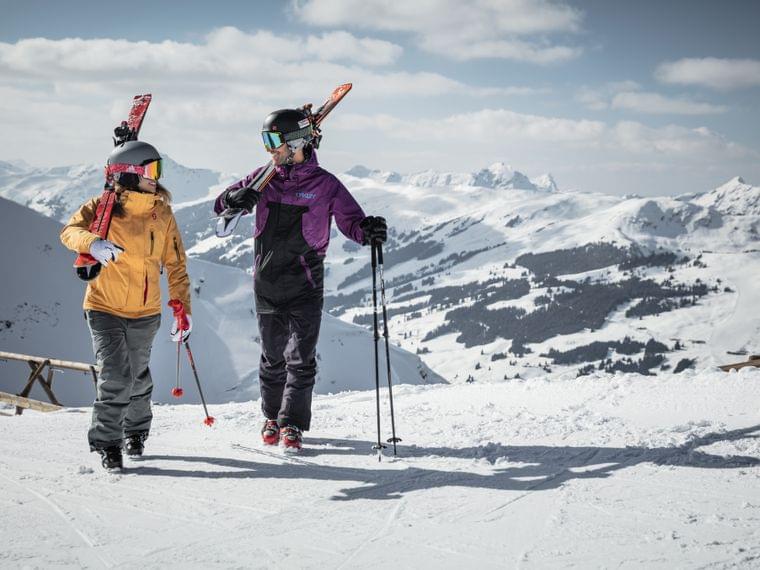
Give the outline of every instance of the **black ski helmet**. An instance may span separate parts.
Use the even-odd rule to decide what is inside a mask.
[[[146,142],[134,140],[132,141],[127,141],[116,146],[107,159],[107,167],[119,164],[123,164],[137,166],[143,166],[156,161],[161,161],[161,156],[155,147]],[[118,172],[113,175],[114,181],[127,188],[136,188],[139,181],[138,175],[130,172]]]
[[[314,134],[312,123],[308,114],[302,110],[294,109],[282,109],[270,113],[263,122],[262,133],[267,148],[277,147],[286,142],[293,151],[306,145],[312,141]],[[277,134],[281,140],[277,140]]]

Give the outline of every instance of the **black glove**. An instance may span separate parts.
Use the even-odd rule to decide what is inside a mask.
[[[260,193],[251,188],[241,187],[242,188],[227,190],[225,193],[223,200],[224,204],[230,208],[243,209],[251,213],[260,199]]]
[[[385,243],[387,240],[387,226],[385,218],[377,216],[367,216],[360,223],[360,227],[364,233],[363,245],[368,245],[372,243]]]

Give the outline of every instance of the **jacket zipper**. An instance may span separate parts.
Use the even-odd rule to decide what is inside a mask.
[[[148,255],[153,255],[154,249],[154,234],[152,230],[150,232],[150,254]]]
[[[177,261],[178,262],[180,261],[180,257],[177,241],[175,236],[173,239],[173,243]]]
[[[147,301],[148,293],[148,277],[146,272],[144,282],[144,292],[143,305],[146,305]]]

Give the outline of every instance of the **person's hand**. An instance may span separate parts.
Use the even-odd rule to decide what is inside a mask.
[[[360,223],[360,227],[364,233],[364,239],[363,244],[368,245],[374,243],[385,243],[387,240],[387,224],[385,218],[378,216],[366,216]]]
[[[91,244],[89,253],[104,267],[107,267],[110,262],[116,262],[119,256],[124,250],[123,248],[107,240],[102,239],[98,239]]]
[[[177,299],[169,300],[168,306],[172,308],[174,317],[172,328],[170,334],[172,341],[177,342],[184,342],[188,340],[192,329],[192,319],[190,315],[186,313],[183,303]]]
[[[261,193],[250,188],[242,187],[242,188],[226,191],[223,200],[224,204],[230,208],[243,209],[251,213],[260,199]]]

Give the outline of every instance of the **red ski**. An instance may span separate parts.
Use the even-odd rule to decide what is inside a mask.
[[[152,98],[152,94],[134,96],[127,120],[114,129],[114,136],[113,140],[115,146],[131,140],[137,140],[145,115]],[[113,174],[107,174],[104,187],[104,191],[99,201],[94,218],[89,227],[89,231],[98,235],[102,240],[106,238],[110,224],[113,207],[116,201],[116,195],[113,185]],[[78,255],[74,263],[77,275],[83,280],[91,280],[99,274],[102,265],[90,255],[86,253]]]
[[[314,132],[313,146],[318,149],[322,136],[319,126],[322,122],[352,88],[352,83],[346,83],[335,88],[329,97],[315,112],[311,112],[312,104],[303,106],[304,111],[309,112]],[[250,213],[243,209],[228,208],[219,214],[216,230],[217,237],[227,237],[233,233],[241,216]],[[248,187],[258,192],[263,191],[273,177],[276,171],[273,159],[261,170]]]

